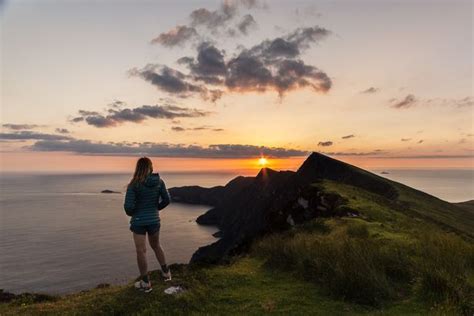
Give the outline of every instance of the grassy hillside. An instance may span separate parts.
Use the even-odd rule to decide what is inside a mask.
[[[0,305],[0,315],[30,315],[45,314],[68,315],[111,315],[138,314],[142,315],[159,314],[171,315],[230,314],[251,314],[256,315],[264,313],[289,314],[319,314],[323,315],[378,314],[381,310],[333,299],[327,296],[316,284],[294,277],[290,274],[265,268],[262,260],[251,256],[238,259],[230,265],[190,270],[184,267],[175,270],[175,279],[172,284],[184,285],[189,289],[184,293],[174,296],[167,295],[162,292],[168,285],[158,280],[158,274],[153,272],[154,290],[149,295],[138,292],[130,285],[91,290],[54,299],[50,301],[36,304],[20,299],[12,303]],[[408,300],[387,306],[383,310],[386,315],[413,314],[422,314],[427,309],[419,303]]]
[[[376,314],[392,315],[473,314],[474,262],[474,250],[469,228],[473,228],[472,219],[462,212],[468,212],[441,200],[423,199],[423,193],[401,185],[396,185],[400,193],[396,201],[347,184],[325,180],[314,184],[327,192],[336,192],[348,200],[345,206],[358,212],[359,217],[329,218],[316,219],[281,233],[270,234],[256,241],[246,255],[235,257],[229,265],[192,267],[184,265],[173,267],[175,279],[172,284],[178,284],[187,288],[184,293],[174,296],[163,294],[165,286],[153,272],[154,290],[151,294],[138,293],[129,285],[97,289],[35,303],[31,297],[21,297],[7,304],[0,304],[0,315],[33,314],[80,314],[84,315],[157,314],[195,315],[204,314],[311,314],[330,315]]]

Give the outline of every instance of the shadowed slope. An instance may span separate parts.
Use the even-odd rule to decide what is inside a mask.
[[[171,188],[170,192],[174,201],[213,205],[212,209],[197,218],[197,223],[207,225],[217,225],[221,231],[222,238],[214,244],[200,248],[193,256],[192,262],[216,262],[227,256],[243,250],[253,239],[266,233],[283,230],[316,217],[343,216],[357,216],[359,212],[349,207],[347,198],[343,197],[338,190],[328,191],[321,187],[313,184],[328,181],[357,188],[372,195],[374,199],[382,200],[391,208],[386,212],[388,217],[394,217],[399,213],[437,225],[448,231],[454,231],[471,237],[474,226],[474,212],[466,210],[466,204],[459,206],[439,199],[428,194],[319,153],[312,153],[297,171],[277,171],[266,168],[262,169],[256,177],[237,177],[224,186],[209,188],[193,187]],[[374,212],[383,212],[375,208]]]

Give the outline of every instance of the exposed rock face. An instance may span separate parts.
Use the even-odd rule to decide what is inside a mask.
[[[322,179],[329,179],[359,186],[386,196],[395,196],[396,190],[381,178],[363,170],[314,152],[305,162],[297,172],[287,171],[276,171],[266,168],[262,169],[256,177],[237,177],[224,186],[210,188],[192,187],[171,188],[170,192],[173,201],[210,205],[214,207],[198,218],[197,223],[205,225],[215,225],[219,227],[221,239],[213,244],[199,248],[192,257],[191,263],[213,263],[242,250],[256,237],[266,233],[286,229],[292,226],[316,217],[339,216],[358,216],[356,212],[347,207],[343,198],[337,194],[321,192],[317,187],[310,185]]]
[[[43,294],[27,293],[15,294],[5,291],[2,289],[0,289],[0,303],[7,303],[12,301],[16,299],[23,299],[33,303],[38,303],[55,300],[55,297],[50,295]]]

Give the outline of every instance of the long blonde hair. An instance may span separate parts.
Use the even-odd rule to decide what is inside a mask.
[[[153,169],[152,161],[147,157],[143,157],[139,159],[138,159],[133,177],[128,185],[129,186],[130,186],[143,183],[150,174],[152,173]]]

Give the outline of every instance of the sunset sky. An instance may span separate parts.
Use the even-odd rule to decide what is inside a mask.
[[[294,169],[310,151],[318,151],[366,168],[474,168],[472,1],[387,0],[367,1],[273,1],[246,0],[224,1],[148,1],[82,0],[48,1],[0,0],[2,60],[1,67],[1,171],[109,172],[129,170],[137,156],[149,155],[165,170],[220,170],[257,169],[260,156],[269,157],[269,166],[279,169]]]

